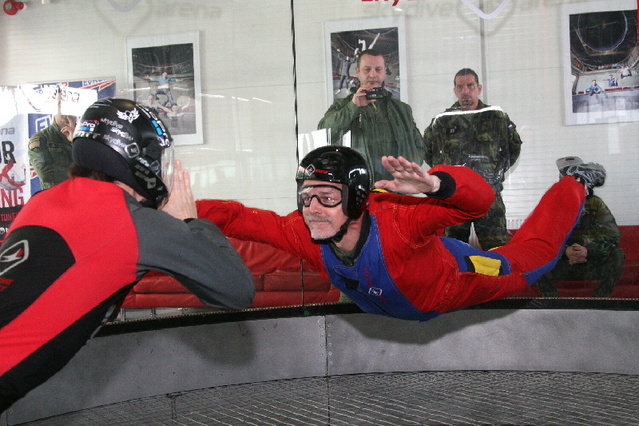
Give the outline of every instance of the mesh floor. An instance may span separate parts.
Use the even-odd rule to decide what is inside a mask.
[[[232,385],[136,400],[90,409],[29,423],[33,425],[355,425],[484,425],[488,424],[543,425],[624,425],[639,424],[639,376],[591,373],[451,371],[369,374],[284,380],[238,385]]]

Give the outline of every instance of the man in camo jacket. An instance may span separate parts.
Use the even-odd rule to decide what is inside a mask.
[[[501,196],[505,174],[519,157],[522,142],[514,124],[501,108],[484,104],[479,98],[482,91],[482,87],[475,72],[467,67],[457,72],[454,79],[454,92],[458,100],[448,109],[434,118],[424,134],[425,160],[430,167],[440,164],[467,166],[482,176],[488,182],[495,192],[495,199],[486,215],[463,224],[452,226],[446,229],[446,236],[469,242],[471,223],[474,223],[475,231],[482,248],[488,250],[505,244],[510,238],[506,225],[505,206]]]

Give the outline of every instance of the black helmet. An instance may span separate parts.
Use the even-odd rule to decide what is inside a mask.
[[[342,195],[342,207],[345,214],[352,219],[356,219],[362,214],[371,186],[371,177],[366,161],[358,152],[351,148],[340,146],[326,146],[315,149],[305,156],[299,166],[296,176],[299,193],[305,180],[316,180],[343,184]],[[298,196],[298,209],[301,213],[303,204]]]
[[[163,177],[163,166],[172,167],[168,158],[169,164],[162,164],[163,153],[172,143],[172,139],[167,129],[157,115],[147,108],[130,100],[122,99],[102,99],[91,105],[85,112],[75,130],[72,151],[73,162],[78,166],[91,170],[101,172],[128,185],[148,201],[144,204],[150,207],[157,208],[168,195],[168,173]]]

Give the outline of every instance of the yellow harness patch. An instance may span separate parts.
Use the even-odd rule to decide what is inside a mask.
[[[499,276],[501,265],[501,260],[487,257],[483,256],[473,255],[475,256],[469,256],[467,257],[474,267],[474,272],[485,275],[490,276]]]

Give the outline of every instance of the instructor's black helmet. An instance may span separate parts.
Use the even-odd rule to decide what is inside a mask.
[[[147,108],[130,100],[122,99],[103,99],[94,103],[87,109],[76,127],[72,148],[73,161],[77,166],[102,173],[129,186],[146,199],[145,205],[156,208],[162,204],[168,194],[171,175],[169,171],[172,166],[171,149],[167,150],[172,144],[172,139],[168,131],[158,116]]]
[[[305,180],[316,180],[343,184],[342,193],[342,209],[347,216],[352,219],[358,218],[363,212],[371,185],[370,171],[364,158],[355,150],[347,147],[339,146],[324,146],[316,149],[307,154],[302,160],[297,171],[296,178],[299,193]],[[303,205],[300,197],[297,198],[298,210],[302,212]]]

